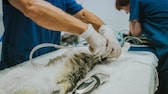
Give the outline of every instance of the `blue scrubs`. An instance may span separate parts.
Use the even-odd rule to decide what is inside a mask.
[[[138,20],[141,24],[142,28],[141,26],[143,32],[150,41],[153,42],[155,50],[156,50],[156,54],[160,61],[159,62],[158,70],[159,74],[159,80],[160,82],[159,89],[157,92],[157,94],[168,94],[168,0],[130,0],[130,21],[134,20],[134,19]]]
[[[49,30],[42,27],[33,22],[32,20],[24,16],[24,14],[9,4],[8,0],[3,0],[3,19],[5,31],[4,30],[2,49],[2,53],[0,65],[0,69],[2,69],[10,67],[23,62],[29,59],[29,54],[33,47],[42,43],[49,43],[60,44],[60,32],[56,31]],[[72,15],[77,13],[78,12],[82,9],[82,6],[78,4],[77,4],[75,0],[44,0],[48,2],[49,2],[55,6]],[[33,56],[34,57],[47,53],[56,49],[52,47],[48,47],[46,48],[42,48],[35,52]]]

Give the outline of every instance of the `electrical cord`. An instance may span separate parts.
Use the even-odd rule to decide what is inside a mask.
[[[128,42],[132,45],[130,46],[139,47],[149,47],[150,45],[149,40],[148,42],[147,38],[142,36],[143,37],[137,37],[125,35],[123,38],[124,42]]]
[[[37,64],[34,63],[32,58],[35,51],[41,48],[45,47],[49,47],[62,48],[66,48],[70,49],[68,48],[81,47],[88,47],[86,46],[64,46],[51,43],[43,43],[41,44],[40,44],[34,47],[31,51],[29,57],[30,63],[35,66]]]

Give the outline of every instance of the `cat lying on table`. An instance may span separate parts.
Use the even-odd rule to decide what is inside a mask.
[[[105,62],[106,58],[101,58],[96,56],[89,53],[90,52],[85,50],[79,51],[80,50],[72,51],[74,50],[69,50],[63,54],[52,59],[44,66],[42,66],[38,67],[30,65],[16,68],[11,70],[5,75],[0,79],[0,94],[66,94],[74,89],[77,84],[77,82],[84,78],[87,74],[90,71],[98,64],[104,64],[109,62]],[[68,52],[69,54],[66,53]]]

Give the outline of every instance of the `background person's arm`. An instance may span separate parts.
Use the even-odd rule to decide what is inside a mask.
[[[55,30],[66,31],[72,33],[80,34],[86,30],[88,26],[89,25],[85,23],[66,13],[60,9],[47,2],[43,0],[8,0],[11,5],[12,5],[19,10],[26,16],[31,19],[39,25],[51,30]]]
[[[137,20],[133,20],[129,22],[130,30],[131,35],[136,36],[138,36],[142,34],[141,25]]]

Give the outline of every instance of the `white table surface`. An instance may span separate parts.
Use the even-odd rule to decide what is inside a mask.
[[[91,93],[92,94],[154,94],[154,90],[156,89],[156,77],[157,77],[155,68],[157,65],[158,60],[157,59],[155,55],[149,52],[139,51],[129,51],[125,53],[124,53],[116,60],[114,61],[113,59],[110,64],[97,65],[93,70],[89,72],[87,76],[84,80],[96,73],[102,73],[109,74],[110,76],[109,80],[104,84],[100,86]],[[9,69],[2,71],[0,71],[0,90],[0,94],[2,94],[5,92],[1,92],[2,90],[5,86],[3,86],[6,80],[9,84],[8,78],[12,79],[11,76],[13,70],[15,75],[17,74],[20,75],[15,71],[20,69],[20,74],[24,74],[22,73],[28,71],[33,72],[31,73],[26,73],[23,75],[33,75],[33,77],[30,77],[35,79],[37,74],[41,74],[43,72],[47,72],[44,74],[44,77],[48,77],[46,73],[51,71],[44,71],[44,69],[42,70],[36,71],[38,72],[33,71],[32,67],[30,68],[29,68],[31,65],[29,61],[27,61],[24,63]],[[33,62],[37,63],[41,62],[39,63],[45,64],[50,59],[56,56],[60,55],[65,51],[63,50],[58,50],[38,57],[34,59],[33,58]],[[6,77],[5,81],[3,81],[5,77]],[[54,76],[49,76],[52,77],[56,77]],[[29,79],[30,83],[31,82],[30,80],[32,79]],[[53,84],[55,84],[54,81]],[[45,82],[44,85],[46,85]],[[55,78],[50,78],[53,79]],[[44,83],[39,83],[42,84]]]

